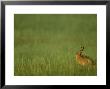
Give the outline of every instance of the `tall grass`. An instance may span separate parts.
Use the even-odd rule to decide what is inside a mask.
[[[93,76],[97,75],[97,67],[94,68],[84,67],[78,64],[75,59],[75,55],[77,51],[79,51],[81,45],[85,45],[85,53],[91,57],[96,63],[97,57],[97,16],[94,14],[67,14],[19,14],[15,14],[14,17],[14,75],[17,76]]]

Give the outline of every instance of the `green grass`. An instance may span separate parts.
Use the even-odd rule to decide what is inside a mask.
[[[80,50],[80,46],[84,45],[85,47],[85,53],[89,56],[96,62],[97,60],[97,15],[95,14],[68,14],[42,14],[44,15],[38,14],[35,15],[31,14],[15,14],[14,17],[14,75],[17,76],[96,76],[97,74],[97,67],[93,68],[85,66],[80,65],[76,62],[75,57],[76,52]]]

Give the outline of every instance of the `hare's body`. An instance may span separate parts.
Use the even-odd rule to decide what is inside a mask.
[[[76,60],[79,64],[84,66],[85,65],[94,65],[94,63],[91,59],[91,58],[83,54],[82,53],[82,52],[84,48],[84,46],[80,51],[76,53]]]
[[[84,66],[85,65],[92,65],[93,63],[91,59],[90,61],[90,58],[86,56],[79,53],[76,53],[76,59],[78,63]]]

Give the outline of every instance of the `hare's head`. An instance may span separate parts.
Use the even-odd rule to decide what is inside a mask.
[[[80,56],[82,53],[82,51],[80,51],[75,54],[78,56]]]
[[[84,46],[81,46],[80,50],[76,53],[76,56],[81,56],[84,50]]]
[[[76,53],[75,58],[77,60],[81,58],[82,52],[83,51],[80,51]]]

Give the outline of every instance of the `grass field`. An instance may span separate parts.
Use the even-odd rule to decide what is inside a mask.
[[[14,75],[17,76],[96,76],[97,74],[97,67],[93,68],[90,67],[90,68],[83,66],[80,65],[76,62],[75,57],[76,52],[80,50],[80,46],[85,46],[85,53],[89,56],[96,62],[97,60],[97,15],[95,14],[68,14],[46,14],[35,14],[37,15],[29,14],[15,14],[14,17]]]

